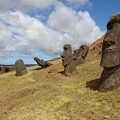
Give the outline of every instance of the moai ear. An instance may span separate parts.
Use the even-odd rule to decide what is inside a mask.
[[[82,54],[80,55],[85,58],[87,54],[89,49],[88,46],[84,45],[82,46],[81,46],[83,50]]]

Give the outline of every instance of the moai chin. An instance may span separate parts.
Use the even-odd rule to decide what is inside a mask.
[[[15,64],[16,76],[21,76],[25,74],[27,74],[26,65],[25,67],[24,63],[22,59],[20,59],[16,61]]]
[[[116,88],[120,87],[120,13],[113,15],[110,19],[107,25],[107,32],[105,36],[103,41],[102,52],[101,64],[100,64],[104,69],[101,75],[99,90],[100,91],[105,92],[113,90]]]
[[[70,44],[65,44],[63,48],[64,49],[62,54],[61,55],[62,59],[62,63],[64,67],[64,73],[66,76],[71,75],[76,73],[76,66],[82,63],[83,63],[84,60],[86,56],[88,51],[88,47],[83,45],[84,46],[82,46],[77,50],[74,51],[74,54],[72,54],[72,48]],[[86,49],[87,47],[87,51]]]

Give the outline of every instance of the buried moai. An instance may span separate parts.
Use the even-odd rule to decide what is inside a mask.
[[[21,59],[20,59],[16,61],[15,64],[16,76],[21,76],[25,74],[27,74],[27,70],[25,65],[24,64],[23,60]]]
[[[82,61],[84,61],[86,56],[88,52],[88,47],[84,45],[79,48],[79,49],[74,51],[74,54],[72,54],[72,48],[70,44],[65,44],[63,48],[64,50],[62,54],[61,55],[62,59],[62,63],[64,67],[64,73],[67,77],[68,76],[76,73],[76,66],[82,63],[84,62]]]
[[[104,92],[110,91],[115,89],[116,88],[120,87],[120,13],[118,14],[116,14],[111,17],[107,25],[107,32],[104,38],[103,42],[102,51],[101,66],[104,68],[101,75],[100,82],[99,91]]]
[[[0,74],[1,74],[13,71],[14,69],[14,67],[10,66],[12,67],[8,66],[0,66]]]
[[[49,67],[49,66],[53,64],[49,63],[46,61],[41,60],[37,57],[34,58],[34,59],[37,63],[37,64],[43,68]]]

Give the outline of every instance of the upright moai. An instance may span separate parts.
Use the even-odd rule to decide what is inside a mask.
[[[16,61],[15,64],[16,76],[21,76],[25,74],[27,74],[27,70],[25,65],[24,64],[23,60],[21,59],[20,59]]]
[[[105,92],[113,90],[119,87],[120,87],[120,13],[113,15],[110,19],[107,25],[107,32],[104,38],[102,48],[102,54],[101,63],[100,65],[104,68],[102,72],[100,82],[99,91]]]
[[[61,55],[62,59],[62,63],[64,67],[64,74],[67,76],[75,73],[76,71],[76,67],[73,62],[72,48],[70,44],[65,44],[67,45],[64,45],[63,49],[64,49],[63,53]]]
[[[49,63],[46,61],[41,60],[37,57],[34,58],[34,59],[37,63],[37,64],[43,68],[49,67],[49,66],[53,64]]]
[[[70,44],[65,44],[63,48],[64,49],[62,54],[61,55],[62,59],[62,63],[64,67],[64,73],[66,76],[71,75],[76,73],[76,66],[82,63],[84,62],[82,61],[84,61],[86,56],[88,52],[88,47],[85,45],[81,46],[79,49],[74,51],[74,54],[72,54],[72,48]]]

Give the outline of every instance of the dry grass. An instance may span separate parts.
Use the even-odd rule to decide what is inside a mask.
[[[99,80],[102,70],[103,69],[99,66],[100,62],[100,56],[93,57],[90,52],[84,64],[79,65],[77,69],[78,69],[78,73],[73,76],[67,77],[62,74],[63,70],[60,59],[52,61],[53,65],[45,69],[39,69],[38,71],[38,66],[28,68],[28,74],[21,77],[16,77],[14,72],[9,73],[0,75],[0,120],[102,120],[106,119],[111,120],[120,120],[120,89],[110,92],[106,93],[102,93],[98,92],[98,88]],[[57,69],[57,71],[49,74],[48,73],[50,69]]]

